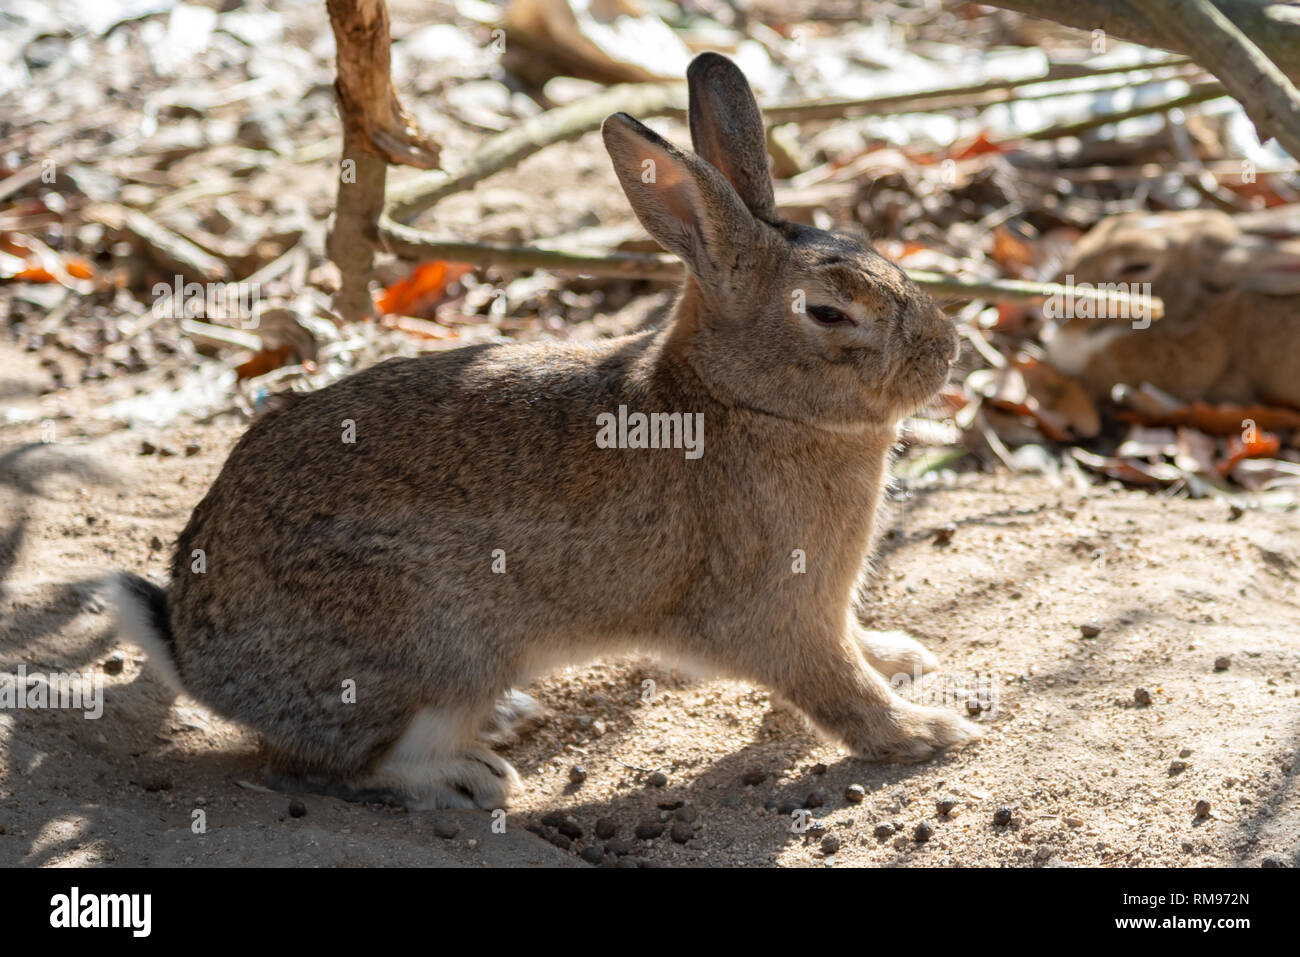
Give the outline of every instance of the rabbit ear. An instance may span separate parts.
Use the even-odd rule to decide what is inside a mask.
[[[1300,239],[1280,241],[1260,236],[1243,236],[1225,248],[1214,265],[1212,272],[1215,284],[1222,287],[1234,287],[1271,295],[1300,295]]]
[[[721,289],[725,271],[741,258],[731,254],[734,249],[750,249],[757,243],[759,226],[729,183],[709,164],[693,154],[684,153],[626,114],[618,113],[607,117],[602,126],[602,135],[619,181],[635,214],[650,234],[666,249],[680,257],[707,289]]]
[[[777,218],[762,116],[746,79],[738,67],[719,53],[705,52],[696,57],[687,69],[689,93],[689,124],[695,151],[722,173],[754,216],[771,223]]]

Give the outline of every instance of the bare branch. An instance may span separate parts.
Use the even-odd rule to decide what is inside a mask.
[[[377,226],[384,204],[387,164],[408,165],[430,170],[438,165],[439,146],[424,136],[401,105],[391,79],[389,20],[385,0],[327,0],[327,7],[336,42],[337,78],[336,87],[343,130],[343,145],[336,212],[327,242],[327,252],[340,271],[341,286],[335,300],[335,310],[350,322],[374,315],[369,285],[378,235]]]
[[[684,276],[682,264],[673,257],[657,254],[575,250],[541,246],[510,246],[439,239],[404,225],[383,221],[379,232],[391,252],[407,260],[441,259],[484,267],[493,266],[523,270],[540,268],[589,276],[616,276],[676,282]],[[955,299],[1039,303],[1056,296],[1072,296],[1075,303],[1090,301],[1100,308],[1127,309],[1134,315],[1146,315],[1158,320],[1163,314],[1163,302],[1156,297],[1144,298],[1106,289],[1093,290],[1056,284],[1006,280],[975,281],[924,271],[909,270],[907,275],[933,296]]]
[[[87,221],[97,222],[130,238],[131,242],[155,263],[188,279],[204,281],[228,281],[233,278],[230,269],[225,262],[152,219],[143,212],[113,203],[97,203],[87,206],[82,212]]]
[[[352,141],[350,132],[345,130],[335,214],[327,239],[327,254],[339,269],[340,287],[334,298],[334,310],[347,321],[353,322],[373,316],[374,307],[369,288],[375,252],[379,244],[378,226],[383,209],[387,164],[385,160],[358,148]]]
[[[393,221],[408,223],[446,197],[470,189],[478,183],[554,143],[575,139],[597,128],[608,114],[623,111],[642,118],[685,115],[685,89],[679,84],[623,85],[532,117],[519,126],[488,140],[458,172],[432,172],[391,191],[388,214]],[[1187,67],[1187,59],[1173,58],[1155,63],[1070,71],[1068,76],[1052,74],[923,90],[866,98],[822,100],[774,105],[762,111],[768,123],[838,119],[912,106],[921,109],[953,108],[957,106],[985,105],[1010,99],[1018,88],[1066,79]]]
[[[1147,16],[1144,11],[1145,4],[1134,0],[986,0],[990,4],[1088,31],[1100,29],[1110,36],[1186,54],[1194,53],[1179,37],[1172,35],[1163,16]],[[1244,33],[1253,39],[1267,56],[1295,83],[1300,83],[1300,7],[1272,0],[1215,0],[1217,8]]]
[[[1227,95],[1227,90],[1216,81],[1195,85],[1189,93],[1170,99],[1142,105],[1125,110],[1092,115],[1083,120],[1064,124],[1056,124],[1022,134],[1025,139],[1047,140],[1079,135],[1109,124],[1132,118],[1167,112],[1171,110],[1193,105]]]
[[[392,219],[406,223],[447,196],[470,189],[479,182],[552,144],[574,139],[599,127],[607,115],[617,112],[627,112],[643,118],[685,113],[686,91],[682,84],[621,85],[530,118],[518,126],[490,139],[477,150],[462,170],[453,174],[440,172],[418,178],[391,193],[388,214]]]
[[[345,131],[357,149],[381,157],[391,164],[430,169],[437,167],[440,147],[423,134],[414,120],[403,108],[391,80],[390,68],[391,46],[388,15],[384,0],[327,0],[327,7],[336,42],[337,79],[336,88]]]
[[[1300,93],[1280,68],[1268,59],[1261,49],[1208,0],[1147,0],[1148,7],[1159,13],[1165,30],[1180,40],[1200,64],[1220,78],[1226,88],[1241,104],[1254,123],[1262,141],[1272,136],[1295,158],[1300,158]]]

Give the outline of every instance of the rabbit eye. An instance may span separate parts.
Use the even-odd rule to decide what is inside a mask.
[[[827,326],[856,325],[853,319],[845,313],[833,307],[820,305],[808,307],[808,314],[819,324]]]
[[[1120,275],[1130,277],[1135,276],[1149,272],[1152,267],[1152,263],[1131,263],[1124,266],[1120,269]]]

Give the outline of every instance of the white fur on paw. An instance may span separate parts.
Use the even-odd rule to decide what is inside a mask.
[[[511,765],[486,748],[471,748],[463,753],[418,764],[392,764],[381,769],[374,782],[405,795],[405,802],[411,810],[472,809],[492,810],[505,807],[512,790],[520,785],[518,775]]]
[[[495,702],[493,711],[485,723],[481,735],[482,739],[490,743],[501,744],[515,741],[522,734],[538,725],[545,716],[545,709],[531,696],[517,689],[511,689]]]
[[[909,763],[928,760],[947,750],[960,747],[981,737],[984,733],[979,726],[946,709],[907,705],[898,709],[897,738],[886,748],[883,756],[892,761]]]
[[[938,659],[916,639],[901,631],[865,631],[858,634],[859,645],[869,664],[888,679],[899,672],[910,676],[929,673],[939,668]]]

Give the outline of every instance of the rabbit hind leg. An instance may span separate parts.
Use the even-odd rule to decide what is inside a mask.
[[[425,707],[411,720],[399,738],[365,772],[348,775],[305,765],[288,752],[268,747],[268,783],[277,790],[315,793],[362,803],[379,803],[419,810],[462,808],[498,809],[505,806],[508,795],[520,781],[511,765],[493,753],[476,732],[493,718],[481,712]]]
[[[394,793],[409,809],[477,808],[491,810],[505,807],[510,793],[519,785],[518,775],[510,764],[492,752],[480,735],[488,717],[482,713],[441,708],[425,708],[417,714],[398,741],[368,774],[349,785],[356,790]]]

